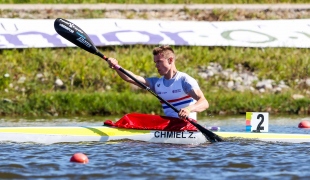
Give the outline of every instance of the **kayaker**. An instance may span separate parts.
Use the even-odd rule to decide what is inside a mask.
[[[175,64],[175,55],[173,50],[170,46],[166,45],[162,45],[153,49],[153,59],[156,68],[161,77],[151,77],[145,78],[135,74],[127,70],[126,71],[148,87],[159,96],[173,105],[177,108],[181,110],[177,113],[164,103],[162,103],[162,107],[164,112],[166,116],[174,117],[178,117],[183,119],[187,117],[197,120],[197,112],[201,112],[205,110],[210,106],[199,86],[197,80],[187,74],[183,72],[178,71]],[[108,58],[108,61],[110,68],[115,69],[120,77],[124,80],[135,85],[140,86],[116,68],[118,65],[118,61],[114,58]]]

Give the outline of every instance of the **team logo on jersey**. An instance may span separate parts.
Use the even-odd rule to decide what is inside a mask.
[[[160,84],[158,82],[157,87],[160,87]]]
[[[176,93],[181,92],[181,89],[176,89],[178,90],[172,90],[172,93]]]

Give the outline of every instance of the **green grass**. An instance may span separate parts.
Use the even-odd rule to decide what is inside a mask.
[[[98,57],[78,48],[66,48],[50,49],[46,49],[0,50],[0,57],[3,63],[0,69],[0,75],[9,74],[11,78],[6,78],[2,77],[2,90],[7,87],[9,83],[17,84],[17,80],[22,76],[26,76],[26,84],[32,84],[38,87],[42,90],[50,91],[53,87],[53,82],[57,76],[64,81],[70,90],[83,90],[91,92],[100,90],[107,91],[111,88],[115,90],[122,91],[129,88],[129,85],[118,78],[114,71],[110,70],[105,62]],[[302,79],[308,77],[310,73],[310,64],[309,49],[277,48],[244,48],[228,47],[224,48],[196,47],[174,47],[177,55],[177,65],[179,70],[184,71],[197,78],[199,78],[197,71],[207,67],[210,62],[217,62],[225,69],[230,68],[234,69],[237,64],[241,64],[253,71],[262,79],[273,79],[277,81],[284,80],[289,86],[294,87],[296,84],[295,79]],[[153,46],[118,46],[100,49],[105,55],[117,58],[122,66],[126,69],[130,70],[139,75],[144,76],[156,76],[151,53]],[[208,88],[211,84],[207,81],[200,79],[201,83]],[[40,73],[44,75],[44,80],[40,80],[36,76]],[[70,77],[75,75],[71,85]]]
[[[0,69],[0,90],[3,99],[0,110],[2,115],[19,114],[32,115],[53,114],[68,115],[79,114],[88,115],[99,114],[112,115],[133,112],[146,112],[162,113],[157,99],[144,90],[136,90],[119,78],[115,72],[108,67],[107,63],[98,57],[78,48],[60,48],[48,49],[35,49],[1,50],[0,55],[2,62]],[[206,113],[217,113],[221,112],[232,113],[241,113],[247,111],[269,110],[274,113],[308,113],[310,106],[308,87],[298,85],[295,80],[310,77],[310,64],[309,49],[283,48],[266,48],[204,47],[189,46],[187,47],[174,47],[177,57],[177,64],[178,70],[183,71],[197,78],[203,91],[210,102],[211,107]],[[279,94],[269,92],[261,94],[256,92],[240,92],[224,89],[217,84],[219,80],[225,81],[222,77],[216,76],[207,80],[202,78],[198,74],[198,69],[206,69],[210,62],[216,62],[222,65],[223,69],[229,68],[236,70],[236,65],[241,64],[249,70],[254,71],[260,79],[273,79],[277,81],[284,80],[291,88]],[[151,53],[153,46],[137,46],[113,46],[99,49],[104,55],[117,58],[122,67],[142,76],[157,76]],[[56,77],[62,79],[66,86],[66,90],[60,90],[54,89],[54,82]],[[303,94],[306,98],[298,100],[292,98],[292,94]],[[26,78],[24,84],[18,81],[22,76]],[[37,74],[42,74],[43,78],[38,78]],[[11,77],[4,77],[8,73]]]
[[[127,91],[123,92],[112,92],[102,93],[96,92],[92,93],[78,92],[54,92],[33,94],[23,99],[14,100],[13,102],[0,101],[0,115],[45,116],[50,116],[95,115],[119,115],[131,112],[162,114],[159,101],[150,94],[138,93]],[[272,114],[306,114],[310,113],[310,99],[308,98],[294,100],[291,96],[291,92],[288,92],[280,94],[261,94],[249,92],[242,93],[221,91],[217,93],[206,92],[206,97],[210,104],[210,108],[199,115],[203,116],[207,116],[211,114],[242,114],[246,112],[269,112]]]

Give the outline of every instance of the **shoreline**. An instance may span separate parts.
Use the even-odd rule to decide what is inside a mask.
[[[127,10],[142,11],[159,10],[157,11],[174,10],[186,9],[193,10],[206,10],[219,9],[230,10],[234,9],[257,10],[299,10],[310,9],[310,4],[107,4],[102,3],[98,4],[0,4],[0,10],[23,10],[27,11],[32,10],[39,10],[52,9],[56,10],[58,9],[79,10],[83,9],[100,10],[104,9],[109,11],[114,10]]]
[[[156,98],[139,91],[119,93],[113,91],[130,87],[115,79],[108,80],[104,77],[114,77],[113,72],[101,70],[102,64],[91,65],[87,64],[88,55],[73,49],[67,50],[28,50],[12,53],[8,50],[0,56],[3,60],[4,64],[2,72],[7,72],[11,74],[12,79],[6,80],[0,89],[5,92],[0,104],[0,116],[28,115],[35,116],[47,114],[52,116],[57,115],[109,115],[122,114],[134,111],[144,113],[149,112],[159,114],[161,111]],[[114,4],[2,4],[0,8],[2,12],[2,18],[43,19],[54,19],[58,17],[69,18],[100,18],[181,20],[190,21],[229,21],[281,19],[310,19],[310,4],[293,4],[243,5],[239,4],[225,5],[218,4],[186,5],[148,5],[142,4],[138,5]],[[209,83],[205,80],[204,87],[213,94],[208,97],[213,106],[204,114],[236,114],[248,111],[267,111],[273,114],[285,113],[294,114],[310,114],[310,97],[308,91],[299,89],[306,86],[303,84],[295,85],[289,92],[279,93],[270,92],[262,93],[255,93],[230,91],[221,84],[213,89],[212,82],[219,82],[211,79]],[[276,79],[284,79],[291,83],[294,79],[279,72],[279,69],[287,69],[288,65],[279,65],[274,61],[269,61],[271,67],[278,67],[275,77],[269,74],[269,70],[265,65],[264,59],[272,60],[275,58],[294,65],[292,71],[288,70],[286,74],[292,74],[295,70],[300,78],[309,77],[305,73],[308,68],[307,50],[280,49],[263,51],[252,49],[241,51],[241,55],[236,55],[237,49],[225,50],[216,47],[212,52],[207,50],[214,61],[226,66],[233,63],[238,64],[244,62],[249,68],[257,68],[269,76],[263,78]],[[68,88],[66,91],[56,89],[54,83],[56,75],[63,79]],[[182,57],[188,57],[188,54],[193,54],[191,58],[196,59],[201,52],[198,48],[190,50],[184,48]],[[133,60],[126,55],[128,49],[120,47],[117,50],[118,57],[126,62]],[[197,64],[205,64],[204,68],[213,60],[206,58],[188,66],[198,69]],[[146,49],[137,48],[131,56],[135,57]],[[87,65],[90,69],[85,70],[86,79],[82,79],[81,69]],[[24,84],[18,81],[22,76],[27,78]],[[61,68],[66,63],[70,70],[65,71]],[[147,65],[134,67],[145,69],[151,65]],[[70,84],[70,77],[75,77],[74,84]],[[143,56],[139,61],[147,62],[147,58]],[[226,61],[225,57],[229,58],[235,62]],[[124,64],[124,67],[131,67],[131,64]],[[11,62],[18,62],[13,67]],[[223,8],[217,11],[213,8]],[[128,107],[128,102],[134,102]],[[247,57],[246,62],[241,59]],[[102,102],[110,103],[98,103],[98,99]],[[37,61],[28,61],[33,58]],[[60,51],[63,55],[58,55]],[[45,57],[43,61],[40,57]],[[18,69],[23,69],[23,73]],[[110,90],[113,83],[112,92]]]

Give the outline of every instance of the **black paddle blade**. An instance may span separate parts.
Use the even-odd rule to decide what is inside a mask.
[[[195,126],[199,131],[201,131],[206,138],[208,140],[212,143],[217,142],[223,142],[224,140],[220,137],[214,133],[205,128],[199,124],[193,121],[189,120],[189,122]]]
[[[57,33],[63,37],[64,38],[81,48],[93,54],[100,55],[100,54],[90,38],[89,37],[83,30],[73,23],[65,19],[61,18],[57,18],[54,23],[54,27]]]

